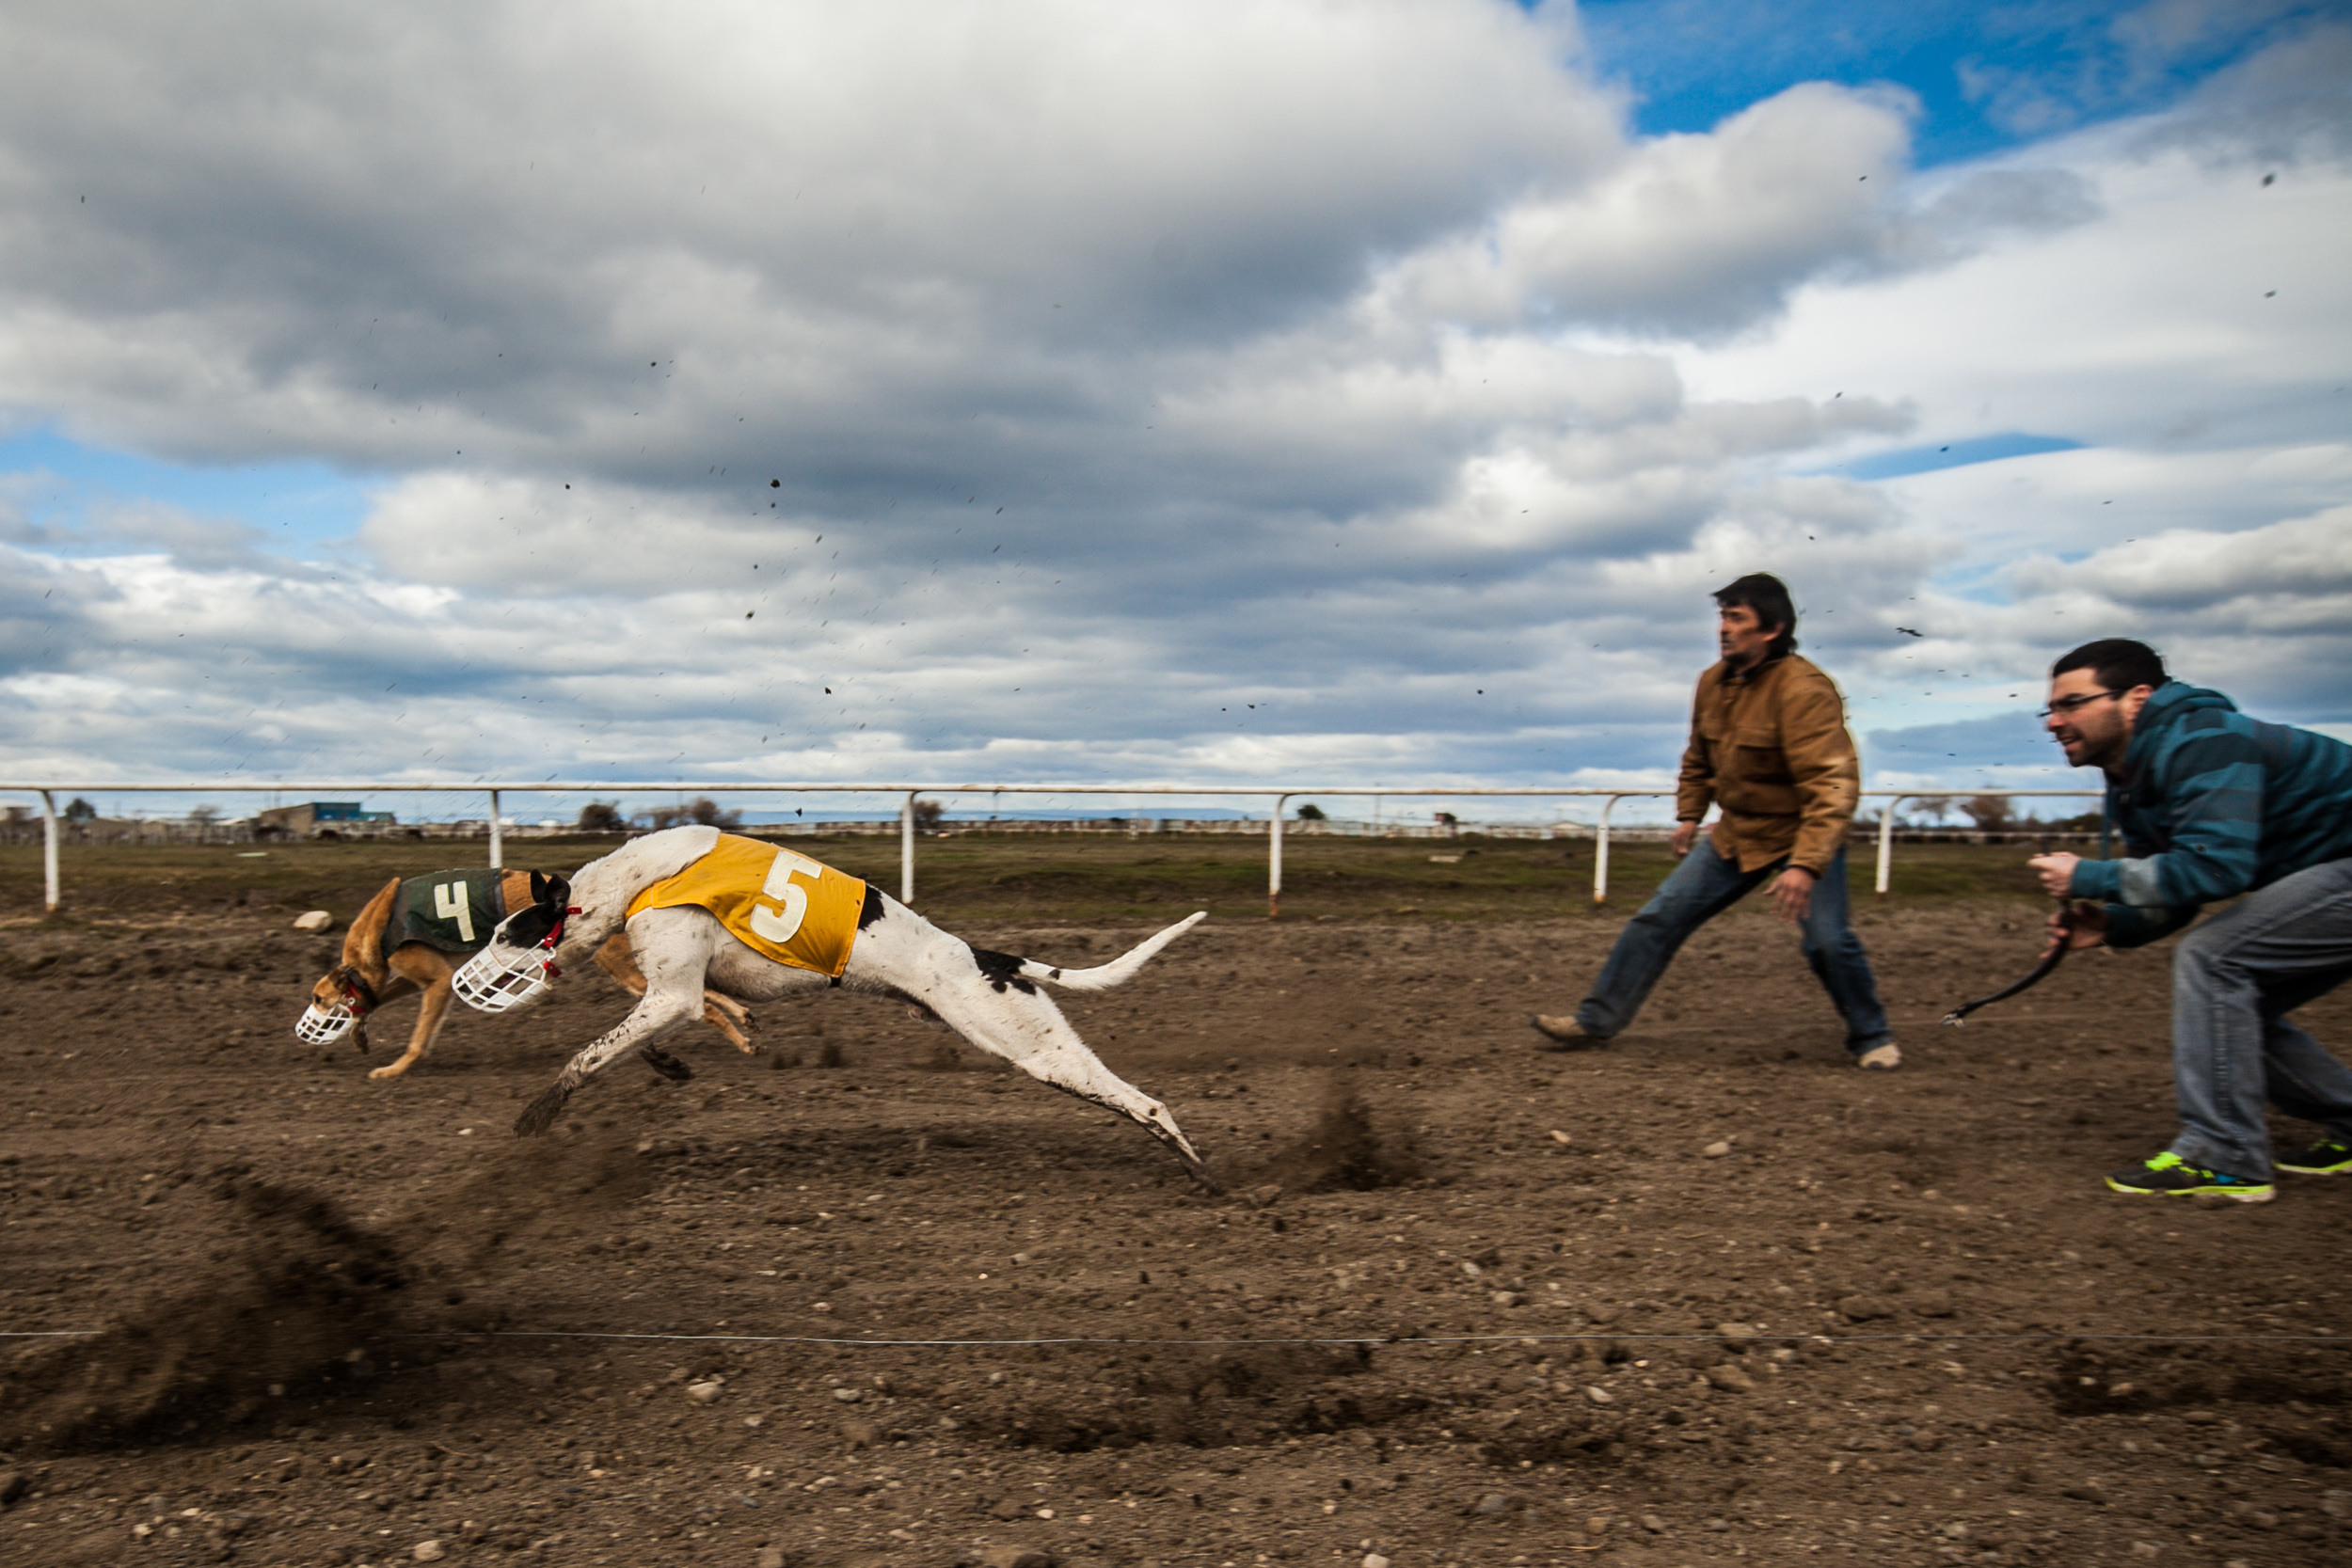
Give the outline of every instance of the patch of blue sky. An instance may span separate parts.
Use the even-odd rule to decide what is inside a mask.
[[[85,535],[81,549],[110,548],[103,529],[90,529],[91,515],[111,506],[163,505],[205,521],[242,523],[254,531],[254,548],[304,555],[354,534],[372,504],[371,491],[382,477],[348,473],[315,461],[195,467],[80,442],[51,430],[39,430],[0,440],[0,476],[30,476],[52,482],[27,487],[21,496],[29,521]]]
[[[1634,90],[1634,126],[1646,135],[1707,130],[1725,117],[1802,81],[1899,85],[1920,102],[1915,153],[1921,167],[1979,157],[2086,124],[2161,108],[2233,61],[2342,9],[2338,0],[2051,0],[2003,4],[1974,0],[1584,0],[1579,8],[1598,71]]]
[[[1879,481],[2032,455],[2082,449],[2085,444],[2071,438],[2017,432],[2008,432],[1873,453],[1815,471],[1865,481]]]

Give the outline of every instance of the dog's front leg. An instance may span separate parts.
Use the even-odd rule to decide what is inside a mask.
[[[664,1066],[684,1067],[654,1047],[664,1036],[700,1017],[712,933],[718,930],[717,922],[699,909],[649,911],[631,924],[632,945],[645,977],[646,992],[622,1023],[578,1053],[560,1072],[554,1084],[530,1103],[514,1123],[517,1136],[543,1133],[559,1117],[571,1095],[591,1077],[625,1054],[639,1051],[655,1069],[675,1077]]]

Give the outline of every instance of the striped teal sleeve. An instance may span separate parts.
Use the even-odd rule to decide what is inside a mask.
[[[2192,907],[2233,896],[2255,885],[2266,778],[2254,737],[2225,729],[2187,738],[2165,759],[2166,843],[2160,853],[2138,858],[2080,863],[2069,886],[2073,895],[2143,910]]]

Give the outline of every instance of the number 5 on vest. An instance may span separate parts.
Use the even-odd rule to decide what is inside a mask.
[[[756,903],[748,920],[753,931],[765,940],[782,945],[796,936],[806,916],[810,893],[792,879],[804,876],[812,885],[820,879],[823,868],[818,863],[790,850],[779,848],[761,890],[762,896],[776,901],[777,910]]]

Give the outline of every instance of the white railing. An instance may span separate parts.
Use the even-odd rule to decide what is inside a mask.
[[[282,782],[262,784],[192,783],[0,784],[0,793],[36,795],[41,801],[44,825],[45,908],[52,913],[61,907],[57,794],[149,793],[196,794],[278,793],[354,796],[398,793],[481,793],[488,797],[489,865],[502,868],[501,798],[509,793],[566,795],[865,794],[901,797],[901,901],[914,902],[917,800],[925,795],[995,794],[1147,796],[1272,799],[1268,833],[1268,918],[1279,918],[1282,883],[1283,814],[1289,800],[1309,796],[1381,800],[1401,799],[1510,798],[1549,800],[1598,799],[1593,898],[1597,906],[1607,898],[1612,812],[1621,799],[1672,799],[1673,790],[1449,786],[1422,787],[1352,786],[1315,789],[1218,785],[1202,786],[1018,784],[651,783],[308,783]],[[2095,797],[2098,792],[2074,790],[1865,791],[1863,799],[1885,800],[1879,827],[1875,893],[1888,894],[1895,806],[1905,800],[1939,799]]]

